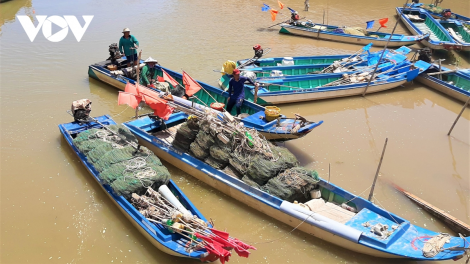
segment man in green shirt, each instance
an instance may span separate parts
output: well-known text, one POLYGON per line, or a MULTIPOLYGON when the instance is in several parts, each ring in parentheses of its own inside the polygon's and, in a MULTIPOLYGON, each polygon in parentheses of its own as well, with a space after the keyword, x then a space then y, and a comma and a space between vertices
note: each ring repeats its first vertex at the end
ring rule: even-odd
POLYGON ((157 81, 157 71, 155 67, 155 66, 158 62, 152 58, 150 57, 144 61, 145 65, 142 69, 141 73, 140 84, 141 84, 147 87, 151 87, 155 88, 156 87, 152 84, 157 81))
POLYGON ((134 36, 130 35, 130 29, 126 27, 123 31, 124 35, 120 38, 119 45, 119 50, 126 56, 127 60, 127 67, 130 67, 132 62, 134 66, 138 64, 137 52, 137 49, 139 45, 138 41, 134 36))

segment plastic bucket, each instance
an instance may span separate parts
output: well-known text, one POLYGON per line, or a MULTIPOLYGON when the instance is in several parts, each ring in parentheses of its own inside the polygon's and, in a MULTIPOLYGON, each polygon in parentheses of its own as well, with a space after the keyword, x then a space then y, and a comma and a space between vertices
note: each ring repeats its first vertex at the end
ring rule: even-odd
POLYGON ((225 107, 225 104, 216 102, 214 102, 210 104, 210 107, 215 110, 220 111, 222 112, 224 107, 225 107))
POLYGON ((285 66, 290 65, 294 65, 294 59, 291 57, 284 57, 282 61, 282 65, 285 66))
POLYGON ((280 116, 281 109, 275 106, 267 106, 266 108, 265 106, 265 111, 266 121, 270 122, 276 119, 280 116))

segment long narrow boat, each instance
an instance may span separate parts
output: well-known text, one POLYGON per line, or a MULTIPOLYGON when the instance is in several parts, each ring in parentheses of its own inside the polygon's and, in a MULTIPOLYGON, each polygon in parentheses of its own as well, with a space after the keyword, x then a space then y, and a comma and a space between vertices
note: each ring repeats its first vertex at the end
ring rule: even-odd
MULTIPOLYGON (((103 183, 98 172, 88 159, 73 143, 73 139, 77 134, 90 129, 96 128, 100 129, 104 125, 115 125, 116 123, 112 120, 110 116, 106 115, 95 118, 99 123, 94 122, 81 124, 76 122, 60 124, 59 128, 67 143, 93 177, 96 182, 101 186, 103 190, 135 227, 156 247, 160 250, 168 254, 175 256, 196 259, 198 260, 207 256, 207 251, 204 249, 187 253, 184 246, 189 240, 177 233, 171 233, 167 228, 160 224, 155 224, 147 220, 125 197, 116 195, 112 188, 108 185, 103 183)), ((204 217, 171 179, 167 186, 176 197, 178 197, 182 205, 194 215, 197 215, 199 219, 207 221, 204 217)))
MULTIPOLYGON (((254 96, 250 91, 246 91, 244 100, 241 111, 245 116, 242 120, 245 126, 256 129, 268 139, 274 141, 283 141, 301 138, 309 133, 315 128, 323 123, 323 121, 315 122, 309 121, 304 123, 294 118, 289 118, 282 115, 278 123, 274 121, 269 122, 264 119, 258 118, 264 115, 265 108, 258 104, 253 103, 254 96), (294 130, 290 129, 302 123, 302 127, 298 130, 294 130)), ((109 61, 104 61, 89 66, 88 73, 90 77, 109 84, 123 91, 127 82, 135 84, 135 80, 121 75, 114 75, 108 70, 106 66, 112 63, 109 61)), ((197 82, 205 89, 200 91, 195 94, 198 99, 196 102, 202 101, 204 104, 209 105, 217 100, 217 102, 226 103, 228 97, 228 93, 218 88, 200 81, 197 82)), ((164 70, 182 85, 182 74, 161 66, 157 65, 158 75, 163 76, 162 69, 164 70)), ((266 103, 259 99, 257 103, 266 103)), ((236 109, 233 109, 232 114, 235 114, 236 109)))
MULTIPOLYGON (((279 72, 284 76, 293 76, 313 74, 317 74, 328 68, 332 68, 332 72, 350 72, 355 71, 372 64, 375 64, 379 57, 379 55, 382 51, 368 53, 364 48, 354 54, 350 55, 316 56, 304 57, 288 57, 291 61, 291 65, 283 65, 283 62, 287 57, 262 58, 257 60, 249 60, 251 59, 239 60, 237 63, 238 68, 243 72, 253 72, 257 78, 269 77, 273 75, 273 72, 279 72), (331 61, 334 57, 337 60, 331 61)), ((412 50, 407 47, 403 46, 395 50, 387 50, 382 59, 386 62, 391 61, 400 62, 406 59, 406 55, 412 50)), ((219 81, 219 85, 222 89, 226 89, 232 76, 224 73, 219 81)))
POLYGON ((458 43, 462 45, 462 50, 466 51, 470 51, 470 29, 467 29, 462 22, 452 19, 448 19, 450 20, 435 20, 439 23, 446 29, 454 40, 458 43))
MULTIPOLYGON (((374 46, 382 47, 385 46, 391 34, 380 32, 366 31, 365 34, 360 35, 348 34, 348 31, 341 27, 321 24, 307 24, 304 22, 301 24, 293 25, 284 23, 280 25, 281 27, 280 33, 289 34, 319 39, 335 41, 361 45, 365 45, 372 42, 374 46)), ((400 34, 393 34, 388 45, 390 47, 396 47, 412 45, 422 41, 429 37, 429 34, 418 34, 414 36, 408 36, 400 34)))
MULTIPOLYGON (((419 4, 409 4, 407 5, 413 7, 418 8, 422 8, 429 12, 433 17, 437 19, 441 19, 443 18, 442 14, 441 14, 444 9, 440 7, 429 4, 417 3, 419 4)), ((470 17, 465 16, 452 12, 451 13, 451 19, 456 19, 462 22, 470 25, 470 17)))
POLYGON ((441 72, 445 73, 436 75, 433 73, 439 72, 439 66, 434 64, 431 68, 424 73, 419 75, 416 80, 427 86, 437 90, 454 98, 463 102, 466 102, 470 96, 470 77, 469 70, 458 70, 453 72, 449 69, 441 66, 441 72), (427 75, 430 73, 431 75, 427 75))
POLYGON ((414 34, 424 34, 429 33, 430 35, 428 39, 422 41, 422 44, 431 48, 432 49, 459 50, 468 50, 470 46, 462 45, 461 43, 457 43, 445 28, 432 17, 426 10, 418 8, 407 8, 397 7, 396 11, 398 15, 407 28, 414 34))
POLYGON ((412 224, 407 220, 381 208, 368 201, 324 180, 320 180, 317 186, 321 194, 320 199, 313 199, 305 203, 310 209, 282 200, 259 189, 250 186, 238 178, 231 176, 223 171, 215 169, 204 162, 188 154, 177 150, 162 136, 168 129, 185 121, 185 116, 181 113, 174 113, 170 118, 163 129, 160 122, 146 117, 129 122, 125 124, 139 140, 141 144, 154 151, 156 155, 221 192, 271 217, 311 235, 347 249, 372 256, 387 258, 402 258, 414 260, 434 260, 457 259, 462 257, 464 253, 463 248, 468 248, 470 243, 459 237, 449 237, 449 243, 445 243, 444 249, 431 257, 424 257, 423 253, 429 254, 426 249, 432 244, 425 242, 440 234, 412 224), (371 227, 384 226, 393 230, 387 237, 379 236, 380 232, 371 232, 371 227), (339 205, 346 203, 351 211, 346 210, 339 205))
MULTIPOLYGON (((363 81, 357 82, 354 80, 360 80, 361 77, 355 76, 353 81, 351 75, 345 77, 342 73, 336 74, 327 74, 284 78, 268 79, 263 81, 258 91, 258 97, 271 104, 276 104, 300 102, 358 95, 363 93, 367 85, 367 80, 362 77, 363 81), (331 86, 335 81, 337 84, 331 86)), ((390 64, 391 69, 385 70, 372 81, 367 89, 367 93, 373 93, 383 91, 397 87, 414 79, 420 73, 428 68, 430 64, 420 61, 417 62, 412 65, 409 61, 405 61, 397 65, 390 64)), ((246 86, 254 94, 254 87, 246 86)))

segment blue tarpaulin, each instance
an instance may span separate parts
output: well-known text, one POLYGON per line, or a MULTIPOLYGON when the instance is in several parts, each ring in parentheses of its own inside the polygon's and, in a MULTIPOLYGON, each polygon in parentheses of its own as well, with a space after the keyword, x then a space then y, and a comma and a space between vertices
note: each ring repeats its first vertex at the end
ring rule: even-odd
POLYGON ((373 19, 372 21, 368 21, 366 22, 367 26, 366 25, 366 30, 369 29, 373 28, 374 22, 375 22, 373 19))

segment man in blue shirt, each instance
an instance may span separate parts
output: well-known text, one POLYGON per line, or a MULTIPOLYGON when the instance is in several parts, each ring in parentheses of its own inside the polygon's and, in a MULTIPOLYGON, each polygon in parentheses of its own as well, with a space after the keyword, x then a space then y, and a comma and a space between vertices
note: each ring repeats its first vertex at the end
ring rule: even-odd
POLYGON ((132 62, 134 66, 138 64, 137 51, 139 44, 138 40, 132 35, 130 35, 130 31, 128 27, 123 30, 123 35, 120 40, 119 43, 119 50, 126 56, 127 62, 127 67, 130 67, 132 62))
POLYGON ((241 76, 240 75, 240 70, 238 69, 234 69, 233 72, 233 76, 229 82, 229 86, 228 90, 229 96, 227 104, 227 110, 230 114, 234 105, 235 106, 236 105, 237 116, 241 114, 241 108, 244 98, 245 98, 244 87, 245 82, 247 81, 253 85, 257 88, 258 87, 258 83, 255 84, 251 79, 241 76))

